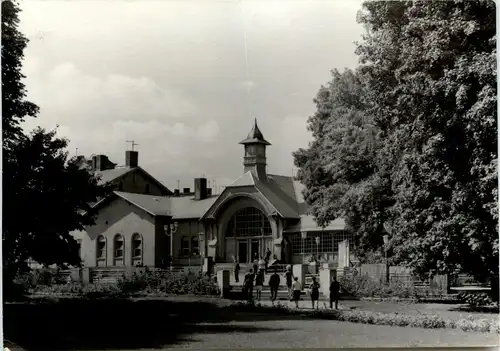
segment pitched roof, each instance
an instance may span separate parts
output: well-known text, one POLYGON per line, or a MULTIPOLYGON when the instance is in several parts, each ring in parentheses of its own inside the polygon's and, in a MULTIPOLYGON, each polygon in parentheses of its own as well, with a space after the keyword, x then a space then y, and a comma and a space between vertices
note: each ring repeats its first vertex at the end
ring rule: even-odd
POLYGON ((243 175, 235 180, 233 183, 225 187, 238 187, 249 186, 253 186, 255 185, 255 181, 253 175, 251 171, 248 171, 243 175))
POLYGON ((265 140, 263 135, 257 125, 257 119, 255 119, 254 125, 251 130, 247 137, 247 138, 240 142, 240 144, 257 144, 272 145, 267 141, 265 140))
POLYGON ((294 194, 288 194, 282 189, 286 189, 286 179, 277 179, 281 182, 276 181, 273 177, 268 177, 268 182, 256 181, 255 187, 260 191, 279 213, 282 217, 287 218, 299 218, 298 207, 294 198, 293 199, 294 194))
POLYGON ((297 224, 290 226, 284 229, 284 232, 287 233, 307 231, 332 231, 345 230, 345 222, 343 219, 339 218, 329 223, 329 225, 323 228, 318 226, 315 221, 314 216, 310 215, 301 215, 300 220, 297 224))
POLYGON ((181 197, 170 197, 171 205, 171 214, 174 219, 200 219, 205 212, 209 209, 219 196, 211 196, 202 200, 194 200, 194 198, 189 196, 183 196, 181 197))
POLYGON ((145 175, 145 176, 149 178, 161 188, 168 194, 173 195, 173 192, 170 190, 159 181, 141 167, 133 167, 124 166, 106 170, 95 171, 95 175, 100 177, 99 183, 102 184, 108 183, 117 179, 124 176, 130 172, 134 171, 138 171, 145 175))
POLYGON ((95 175, 100 177, 100 184, 104 184, 112 181, 130 172, 130 171, 134 169, 129 167, 125 166, 123 167, 119 167, 112 169, 105 170, 95 171, 95 175))
POLYGON ((169 197, 149 195, 114 191, 114 193, 120 197, 142 209, 147 212, 155 216, 171 216, 171 205, 169 197))

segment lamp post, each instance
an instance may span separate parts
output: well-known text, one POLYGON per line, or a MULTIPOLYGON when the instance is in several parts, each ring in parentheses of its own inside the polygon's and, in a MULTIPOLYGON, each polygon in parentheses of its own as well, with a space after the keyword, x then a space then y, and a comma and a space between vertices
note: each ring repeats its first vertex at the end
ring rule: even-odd
POLYGON ((177 232, 178 226, 178 222, 173 222, 168 225, 164 225, 164 232, 170 239, 170 270, 172 270, 173 264, 173 235, 177 232))
POLYGON ((389 240, 389 235, 385 234, 384 236, 383 234, 384 249, 385 255, 386 273, 386 282, 389 283, 390 277, 389 267, 388 263, 387 252, 389 240))
POLYGON ((307 237, 307 232, 303 231, 302 233, 301 231, 302 247, 302 264, 304 264, 305 256, 304 250, 305 248, 305 240, 307 237))
POLYGON ((202 232, 201 231, 198 235, 199 237, 198 241, 200 260, 200 273, 204 272, 203 271, 203 259, 205 252, 205 243, 204 238, 205 234, 202 232), (201 244, 203 240, 203 247, 201 244))
POLYGON ((320 272, 319 271, 319 252, 320 238, 318 235, 316 238, 315 236, 315 240, 317 247, 317 259, 315 260, 316 262, 316 273, 320 272))

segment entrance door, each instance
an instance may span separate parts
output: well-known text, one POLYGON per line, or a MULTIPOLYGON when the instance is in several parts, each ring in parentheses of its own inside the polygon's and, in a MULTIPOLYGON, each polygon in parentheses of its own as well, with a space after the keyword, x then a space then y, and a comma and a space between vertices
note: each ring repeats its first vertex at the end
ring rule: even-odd
POLYGON ((252 262, 255 258, 255 255, 260 256, 260 252, 259 247, 260 249, 259 240, 252 240, 251 243, 251 258, 252 262))
POLYGON ((242 241, 239 241, 238 244, 238 259, 240 263, 247 263, 248 261, 248 244, 246 240, 242 241))

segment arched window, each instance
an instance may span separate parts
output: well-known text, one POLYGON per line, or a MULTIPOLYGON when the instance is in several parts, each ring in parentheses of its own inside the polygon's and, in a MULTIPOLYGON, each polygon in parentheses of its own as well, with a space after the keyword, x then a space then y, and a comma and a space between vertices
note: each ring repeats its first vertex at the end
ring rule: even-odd
POLYGON ((120 234, 116 234, 114 238, 114 258, 117 259, 123 259, 124 253, 124 243, 123 236, 120 234))
POLYGON ((192 238, 191 236, 191 255, 195 255, 196 256, 200 254, 199 249, 199 240, 197 236, 193 236, 192 238))
POLYGON ((142 238, 140 234, 138 233, 134 233, 132 237, 132 258, 135 259, 142 259, 142 238))
POLYGON ((234 214, 229 221, 225 236, 229 237, 236 236, 236 237, 267 236, 272 235, 272 231, 270 223, 267 217, 258 209, 254 207, 248 207, 241 209, 234 214))
POLYGON ((106 258, 106 239, 103 235, 99 235, 96 242, 97 246, 96 251, 97 260, 105 260, 106 258))

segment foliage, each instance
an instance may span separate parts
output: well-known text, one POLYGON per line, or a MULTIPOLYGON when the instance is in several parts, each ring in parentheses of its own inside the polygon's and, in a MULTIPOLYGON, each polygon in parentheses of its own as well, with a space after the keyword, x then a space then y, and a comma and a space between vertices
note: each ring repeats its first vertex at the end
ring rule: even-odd
POLYGON ((32 282, 31 284, 26 284, 33 293, 72 295, 77 295, 85 297, 95 296, 128 296, 138 294, 143 294, 162 295, 169 294, 178 295, 189 294, 210 296, 220 294, 219 287, 212 278, 193 274, 175 273, 153 271, 146 269, 143 273, 128 275, 124 275, 115 283, 95 283, 91 284, 69 283, 63 283, 54 279, 47 280, 37 279, 31 274, 26 276, 31 277, 24 280, 32 282))
POLYGON ((407 283, 398 281, 394 282, 391 281, 389 284, 377 281, 366 275, 344 275, 339 278, 339 282, 341 287, 342 293, 346 295, 360 298, 364 297, 397 298, 416 298, 420 297, 442 295, 442 292, 434 289, 417 287, 407 283))
POLYGON ((393 2, 365 2, 357 20, 368 30, 356 49, 362 65, 355 71, 334 72, 332 81, 320 90, 316 98, 317 112, 308 120, 314 139, 308 149, 297 151, 294 156, 299 178, 306 186, 304 196, 319 224, 324 225, 338 217, 343 217, 355 236, 357 252, 362 260, 371 251, 380 251, 382 245, 383 223, 390 223, 392 228, 389 256, 393 263, 411 266, 417 274, 444 274, 464 272, 491 283, 493 296, 498 298, 498 243, 497 126, 496 45, 495 4, 489 1, 393 2))
POLYGON ((1 61, 2 75, 2 129, 4 162, 12 156, 9 154, 16 142, 22 139, 24 135, 20 124, 26 116, 35 117, 38 112, 39 108, 31 102, 25 100, 26 96, 25 86, 21 80, 26 77, 22 74, 22 61, 24 57, 24 50, 28 42, 27 38, 23 34, 18 31, 17 27, 19 23, 18 13, 20 11, 15 1, 6 0, 1 2, 1 10, 2 24, 1 28, 2 36, 1 61))
POLYGON ((328 308, 325 304, 322 308, 315 310, 298 310, 278 303, 272 307, 259 304, 252 305, 243 303, 239 303, 230 307, 235 307, 247 311, 256 310, 282 314, 299 314, 308 316, 314 318, 326 319, 356 323, 383 325, 432 329, 450 328, 451 329, 459 329, 470 332, 488 332, 500 334, 499 320, 493 320, 470 317, 466 319, 455 320, 442 318, 438 315, 421 314, 391 313, 385 313, 369 311, 355 310, 333 310, 328 308))
POLYGON ((65 150, 68 144, 66 139, 57 138, 55 130, 47 132, 39 127, 27 136, 22 129, 21 124, 26 116, 36 117, 39 109, 36 105, 25 100, 26 92, 21 71, 23 54, 28 40, 17 30, 19 9, 15 1, 2 1, 2 82, 3 178, 3 202, 9 206, 3 206, 3 256, 4 296, 8 299, 11 293, 10 286, 17 274, 28 271, 26 260, 30 258, 43 265, 79 265, 78 245, 69 232, 75 230, 82 230, 83 226, 94 224, 94 219, 89 204, 95 202, 109 191, 107 187, 98 185, 98 180, 85 169, 80 168, 75 159, 68 160, 68 154, 65 150))
POLYGON ((488 294, 484 293, 472 293, 460 292, 458 298, 462 303, 465 303, 472 307, 479 307, 491 305, 493 302, 491 298, 488 294))
POLYGON ((4 202, 10 205, 4 208, 3 226, 4 236, 4 253, 3 258, 4 266, 20 269, 29 257, 41 264, 48 265, 69 265, 78 266, 80 262, 77 243, 69 233, 75 230, 83 230, 84 226, 94 224, 94 213, 90 204, 105 196, 109 190, 108 186, 99 185, 98 180, 86 169, 80 167, 76 158, 68 160, 68 154, 65 150, 68 144, 67 140, 56 137, 56 131, 47 132, 39 128, 17 143, 13 153, 16 159, 4 165, 4 202), (29 220, 19 220, 20 215, 29 216, 29 220))

